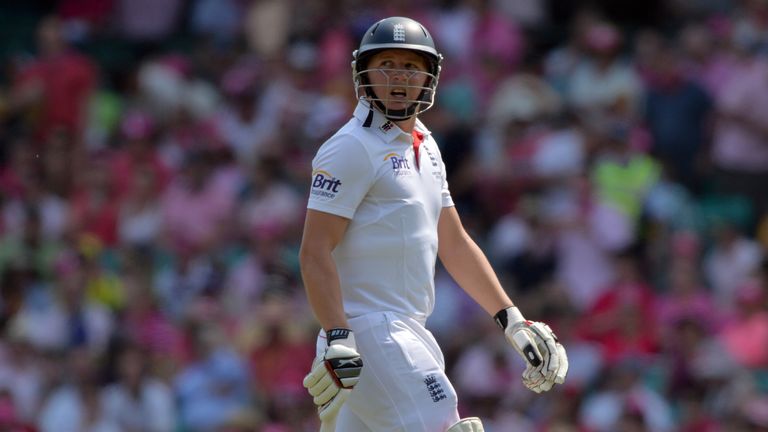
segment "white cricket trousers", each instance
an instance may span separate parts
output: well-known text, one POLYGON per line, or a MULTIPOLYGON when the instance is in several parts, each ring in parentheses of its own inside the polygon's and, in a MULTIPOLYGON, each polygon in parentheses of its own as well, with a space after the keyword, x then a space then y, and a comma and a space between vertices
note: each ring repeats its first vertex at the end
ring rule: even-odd
MULTIPOLYGON (((443 432, 451 425, 459 421, 456 392, 445 373, 444 357, 432 334, 418 321, 403 315, 389 312, 376 312, 349 319, 349 325, 354 332, 357 345, 364 364, 359 381, 340 410, 336 425, 336 432, 443 432)), ((317 343, 317 349, 320 354, 326 347, 325 333, 321 330, 317 343)))

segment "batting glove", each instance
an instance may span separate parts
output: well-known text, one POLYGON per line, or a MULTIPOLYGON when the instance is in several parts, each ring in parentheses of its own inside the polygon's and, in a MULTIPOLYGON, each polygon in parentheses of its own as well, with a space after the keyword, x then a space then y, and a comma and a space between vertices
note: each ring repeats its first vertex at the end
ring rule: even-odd
POLYGON ((563 383, 568 369, 568 359, 564 348, 548 325, 540 322, 533 322, 525 320, 517 307, 509 307, 496 314, 494 318, 497 324, 504 330, 506 339, 524 359, 526 363, 526 369, 523 373, 522 380, 525 386, 536 393, 550 390, 554 385, 563 383))
POLYGON ((325 422, 335 417, 343 404, 349 396, 353 387, 357 384, 363 365, 362 359, 357 351, 354 335, 351 330, 338 328, 327 331, 328 346, 322 355, 315 358, 310 372, 304 379, 303 384, 313 398, 313 402, 318 406, 318 413, 321 421, 325 422))

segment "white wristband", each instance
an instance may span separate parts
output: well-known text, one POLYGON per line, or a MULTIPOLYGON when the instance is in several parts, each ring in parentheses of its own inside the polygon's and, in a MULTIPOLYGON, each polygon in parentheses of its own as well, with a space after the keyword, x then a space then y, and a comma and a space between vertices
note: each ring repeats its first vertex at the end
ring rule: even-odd
POLYGON ((526 321, 519 309, 515 306, 511 306, 504 309, 500 311, 494 317, 497 324, 504 330, 515 324, 526 321))
POLYGON ((517 323, 526 321, 518 307, 513 306, 506 309, 509 323, 511 325, 517 324, 517 323))
POLYGON ((341 328, 335 328, 327 331, 326 335, 328 343, 328 346, 335 345, 341 345, 357 350, 356 343, 353 331, 349 329, 341 328))

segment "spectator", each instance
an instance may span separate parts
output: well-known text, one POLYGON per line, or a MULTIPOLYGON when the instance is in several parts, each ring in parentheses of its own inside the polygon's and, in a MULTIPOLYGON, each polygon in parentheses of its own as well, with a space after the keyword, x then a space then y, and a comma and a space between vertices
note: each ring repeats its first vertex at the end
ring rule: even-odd
POLYGON ((144 350, 129 343, 120 348, 117 357, 117 381, 105 388, 102 396, 105 415, 123 431, 150 432, 172 432, 176 430, 176 415, 172 390, 166 384, 151 376, 148 367, 149 358, 144 350))
POLYGON ((490 236, 491 240, 496 243, 495 256, 500 266, 506 270, 520 292, 528 292, 539 289, 546 283, 551 282, 554 270, 557 266, 556 243, 556 238, 546 220, 539 215, 540 211, 534 199, 520 200, 520 215, 510 214, 501 219, 499 223, 490 236))
POLYGON ((647 123, 652 142, 651 151, 665 167, 667 173, 673 180, 683 184, 693 191, 700 187, 700 167, 703 161, 691 157, 691 155, 700 155, 707 144, 709 138, 707 134, 712 101, 704 89, 691 79, 684 75, 678 51, 672 46, 663 47, 653 62, 654 68, 648 72, 648 88, 646 98, 644 119, 647 123))
POLYGON ((64 30, 60 19, 55 16, 47 16, 39 22, 37 29, 38 57, 20 70, 15 79, 11 100, 13 108, 29 112, 39 111, 40 115, 36 118, 34 127, 37 137, 46 138, 54 131, 61 129, 75 137, 74 144, 77 145, 84 129, 86 108, 90 96, 96 84, 97 68, 89 58, 80 54, 71 47, 64 36, 64 30))
POLYGON ((213 430, 224 425, 251 403, 248 385, 249 379, 247 368, 243 361, 223 338, 224 335, 214 322, 197 327, 193 334, 194 357, 191 363, 180 372, 175 381, 174 388, 178 400, 181 425, 187 430, 194 432, 203 432, 213 430))
POLYGON ((179 177, 171 183, 161 199, 161 211, 163 223, 162 232, 173 251, 191 251, 195 252, 210 250, 223 238, 224 229, 229 222, 234 203, 234 192, 219 174, 217 167, 210 154, 199 149, 188 154, 179 177))
POLYGON ((295 309, 290 303, 287 295, 274 289, 263 294, 257 322, 245 321, 251 326, 259 326, 261 335, 249 351, 249 360, 250 368, 260 399, 264 404, 270 419, 287 424, 296 424, 298 419, 292 417, 300 408, 307 406, 303 387, 299 385, 303 380, 305 374, 304 365, 312 362, 315 352, 313 334, 304 329, 304 322, 289 318, 295 316, 295 309))
POLYGON ((27 341, 14 335, 2 347, 0 366, 0 387, 10 400, 5 401, 6 407, 11 411, 4 411, 11 418, 5 417, 6 420, 18 427, 32 427, 36 422, 37 415, 48 384, 43 369, 44 361, 27 341))
POLYGON ((39 219, 39 222, 30 222, 39 224, 39 235, 43 241, 58 241, 65 234, 68 210, 70 203, 62 196, 58 195, 48 187, 47 183, 43 177, 42 168, 31 144, 25 140, 20 140, 11 144, 11 159, 7 169, 0 172, 0 193, 5 197, 0 207, 5 234, 9 236, 16 236, 24 231, 23 226, 27 223, 32 211, 39 219))
POLYGON ((0 425, 5 430, 9 432, 34 432, 34 426, 21 420, 18 414, 11 394, 5 389, 0 389, 0 425))
POLYGON ((182 9, 182 2, 178 0, 149 1, 143 0, 116 0, 114 21, 121 35, 129 40, 137 42, 157 42, 170 36, 177 27, 182 9))
POLYGON ((719 304, 728 310, 736 304, 736 291, 741 286, 756 272, 764 254, 759 245, 731 223, 724 221, 716 222, 712 229, 714 238, 714 242, 704 259, 704 274, 712 288, 715 296, 719 304))
POLYGON ((208 36, 218 40, 221 43, 232 43, 239 34, 242 24, 242 18, 245 7, 243 3, 236 0, 197 0, 193 2, 191 17, 191 27, 195 33, 208 36))
POLYGON ((115 182, 116 178, 108 165, 107 155, 99 155, 92 158, 91 169, 87 172, 82 174, 82 183, 71 199, 72 204, 69 217, 70 229, 75 238, 91 239, 101 245, 109 247, 116 246, 118 239, 118 218, 120 202, 116 198, 115 182))
POLYGON ((640 81, 632 68, 620 58, 623 37, 615 25, 607 22, 600 22, 590 25, 586 30, 584 36, 588 56, 575 69, 570 78, 568 100, 570 104, 588 118, 590 122, 600 122, 602 117, 611 115, 630 116, 638 111, 641 92, 640 81))
POLYGON ((683 27, 679 33, 677 41, 680 49, 682 68, 688 79, 697 82, 707 93, 711 100, 718 100, 725 85, 733 79, 734 74, 738 72, 741 62, 727 35, 718 34, 716 20, 711 23, 690 23, 683 27))
MULTIPOLYGON (((464 403, 474 412, 483 417, 489 416, 491 407, 499 405, 511 388, 519 372, 525 367, 519 360, 497 343, 491 331, 487 337, 476 340, 463 350, 456 362, 454 373, 457 378, 456 383, 464 397, 464 403), (487 371, 482 376, 472 380, 472 371, 479 369, 487 371)), ((494 330, 489 325, 488 330, 494 330)))
POLYGON ((40 287, 25 298, 25 302, 13 318, 11 325, 16 328, 19 336, 28 340, 33 347, 42 350, 67 350, 82 347, 94 354, 103 353, 114 328, 114 319, 107 308, 86 296, 86 270, 82 257, 63 251, 56 263, 55 289, 50 290, 40 287))
POLYGON ((118 232, 120 243, 127 246, 146 247, 152 246, 160 234, 162 225, 160 206, 160 189, 156 172, 146 167, 139 167, 132 177, 131 191, 125 198, 120 207, 118 217, 118 232))
POLYGON ((627 221, 633 229, 637 229, 650 192, 660 179, 661 168, 655 159, 633 147, 633 138, 638 137, 634 134, 631 126, 623 122, 618 122, 606 126, 599 134, 600 146, 591 167, 590 175, 594 186, 596 198, 601 204, 618 211, 627 221))
POLYGON ((127 298, 121 321, 122 335, 150 357, 152 372, 169 381, 180 366, 184 363, 186 354, 183 339, 182 332, 170 311, 161 309, 156 295, 152 289, 153 275, 147 274, 146 270, 151 264, 150 260, 133 257, 126 262, 126 268, 123 280, 126 290, 127 298))
POLYGON ((156 147, 156 142, 158 138, 157 127, 152 117, 147 113, 138 111, 126 113, 120 124, 120 133, 122 140, 119 150, 108 158, 108 164, 114 180, 114 190, 117 197, 123 197, 131 193, 133 179, 139 170, 143 169, 151 171, 156 180, 156 191, 161 192, 167 184, 171 174, 169 168, 162 159, 156 147))
POLYGON ((761 343, 755 343, 755 341, 764 341, 768 336, 768 309, 766 287, 757 281, 751 281, 740 286, 736 294, 737 308, 734 320, 724 327, 718 335, 724 346, 735 359, 740 364, 750 368, 759 368, 768 366, 768 345, 761 343))
POLYGON ((67 357, 67 370, 65 381, 55 389, 43 403, 38 424, 40 432, 121 432, 119 426, 108 418, 102 405, 100 395, 101 389, 97 377, 93 354, 86 349, 80 348, 70 351, 67 357))
POLYGON ((702 284, 699 278, 699 272, 694 263, 680 261, 672 262, 669 274, 669 289, 659 297, 657 310, 660 327, 673 326, 684 320, 692 320, 698 322, 707 330, 714 331, 722 325, 725 317, 710 290, 702 284))
POLYGON ((642 381, 643 367, 635 360, 627 360, 609 369, 601 381, 596 392, 587 398, 581 408, 579 415, 583 427, 599 432, 605 432, 617 430, 638 431, 651 430, 661 432, 672 431, 674 427, 672 413, 668 402, 654 390, 642 381))
POLYGON ((638 359, 649 358, 658 352, 659 344, 657 329, 652 325, 656 320, 656 297, 644 277, 639 258, 631 250, 616 255, 614 259, 616 271, 616 278, 597 300, 581 322, 582 336, 601 345, 603 357, 607 363, 612 364, 631 358, 638 359))
POLYGON ((300 197, 293 187, 285 181, 282 171, 283 161, 278 158, 265 157, 259 160, 252 169, 249 181, 245 188, 241 208, 241 222, 243 226, 243 231, 252 233, 273 231, 278 235, 285 231, 298 227, 301 223, 300 217, 303 212, 300 197))
POLYGON ((755 57, 728 82, 716 101, 717 121, 714 132, 711 156, 716 171, 716 183, 720 192, 732 195, 743 195, 751 200, 759 217, 768 209, 768 199, 758 185, 765 184, 768 179, 768 148, 764 145, 768 133, 765 129, 768 119, 768 63, 755 57))
POLYGON ((261 82, 259 70, 265 66, 245 59, 224 74, 221 84, 222 90, 227 98, 223 110, 217 123, 222 138, 235 154, 239 162, 246 166, 254 163, 265 151, 277 137, 276 122, 275 117, 279 114, 264 96, 265 83, 261 82))
POLYGON ((22 210, 24 219, 23 224, 18 230, 10 231, 0 238, 0 277, 12 268, 22 268, 27 269, 42 278, 47 279, 53 276, 54 263, 62 247, 59 242, 46 238, 42 232, 41 215, 35 207, 27 207, 22 210))
POLYGON ((597 298, 601 295, 614 277, 615 270, 611 263, 611 253, 627 246, 632 239, 632 231, 625 217, 609 207, 596 202, 594 194, 585 178, 581 175, 566 183, 565 187, 548 196, 542 208, 547 223, 554 228, 557 239, 555 280, 563 286, 571 304, 579 311, 584 311, 592 307, 597 298))

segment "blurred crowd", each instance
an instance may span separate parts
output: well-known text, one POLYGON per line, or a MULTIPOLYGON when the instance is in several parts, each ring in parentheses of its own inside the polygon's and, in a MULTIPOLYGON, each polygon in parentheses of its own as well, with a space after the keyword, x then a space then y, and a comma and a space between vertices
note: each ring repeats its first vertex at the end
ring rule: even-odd
POLYGON ((391 0, 383 3, 352 0, 12 0, 0 4, 0 358, 0 430, 14 432, 302 432, 318 430, 314 407, 300 382, 311 364, 318 327, 305 300, 297 259, 313 153, 348 118, 355 103, 349 61, 363 31, 379 17, 406 15, 428 26, 445 58, 434 108, 422 116, 443 149, 452 194, 467 227, 493 263, 513 299, 530 319, 548 321, 568 350, 571 366, 566 384, 540 396, 527 391, 518 381, 524 367, 491 319, 438 266, 436 310, 428 323, 444 350, 463 415, 481 416, 488 432, 768 432, 768 0, 661 0, 646 2, 515 0, 391 0))

